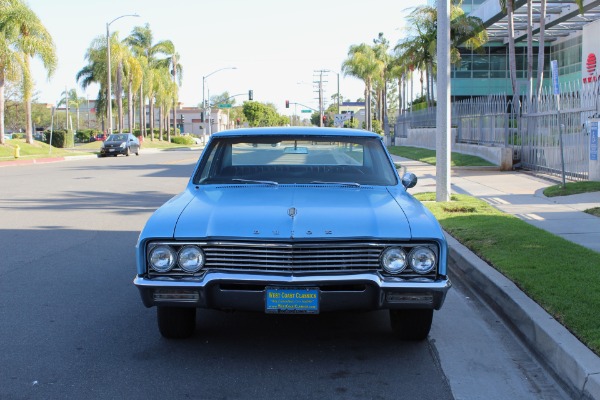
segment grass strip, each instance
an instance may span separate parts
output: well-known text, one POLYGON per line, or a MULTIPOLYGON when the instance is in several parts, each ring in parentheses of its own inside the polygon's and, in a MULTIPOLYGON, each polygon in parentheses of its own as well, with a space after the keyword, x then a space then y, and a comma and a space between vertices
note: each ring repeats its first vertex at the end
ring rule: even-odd
MULTIPOLYGON (((65 149, 53 147, 43 142, 36 141, 32 144, 25 143, 25 139, 11 139, 6 141, 6 145, 0 145, 0 162, 5 161, 14 161, 15 148, 18 144, 19 148, 20 158, 29 159, 37 158, 60 157, 65 157, 83 155, 87 155, 99 152, 103 142, 99 141, 81 144, 77 145, 75 149, 65 149)), ((165 149, 186 147, 190 146, 171 143, 164 140, 160 141, 156 139, 153 141, 146 139, 142 144, 142 150, 149 148, 165 149)))
POLYGON ((522 290, 569 330, 593 351, 600 356, 600 321, 597 314, 600 309, 600 254, 535 227, 511 215, 500 212, 484 201, 465 195, 452 195, 450 202, 435 202, 435 193, 422 193, 414 195, 430 209, 446 231, 484 260, 511 280, 522 290))
MULTIPOLYGON (((436 165, 436 150, 405 146, 390 146, 388 149, 390 153, 402 157, 423 162, 432 165, 436 165)), ((456 167, 483 166, 494 166, 495 164, 476 156, 475 156, 452 152, 451 155, 451 166, 456 167)))
POLYGON ((25 139, 9 139, 11 140, 6 140, 5 145, 0 145, 0 161, 7 160, 11 161, 15 159, 15 147, 19 145, 20 158, 32 159, 33 158, 62 157, 84 155, 90 153, 75 151, 52 147, 44 142, 36 141, 32 144, 26 143, 25 139))
POLYGON ((544 195, 548 197, 565 196, 569 195, 585 193, 590 192, 600 191, 600 182, 592 181, 582 181, 580 182, 567 182, 564 188, 560 185, 554 185, 544 189, 544 195))

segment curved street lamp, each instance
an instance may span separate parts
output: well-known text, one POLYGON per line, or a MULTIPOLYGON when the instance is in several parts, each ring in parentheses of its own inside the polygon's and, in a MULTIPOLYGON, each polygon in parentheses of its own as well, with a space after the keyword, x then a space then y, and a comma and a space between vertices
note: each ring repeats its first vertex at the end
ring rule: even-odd
POLYGON ((111 89, 111 62, 110 43, 110 39, 109 28, 112 23, 121 18, 126 17, 139 17, 139 14, 129 14, 125 15, 122 15, 114 19, 106 24, 106 33, 107 55, 107 112, 108 126, 107 133, 110 135, 112 132, 112 103, 111 96, 112 98, 111 89))
POLYGON ((205 98, 205 82, 207 78, 216 73, 223 70, 232 69, 237 69, 237 67, 233 66, 235 67, 226 67, 218 69, 205 76, 202 77, 202 107, 204 111, 205 115, 205 118, 208 118, 207 131, 209 138, 211 134, 211 123, 210 108, 210 104, 207 104, 205 98))

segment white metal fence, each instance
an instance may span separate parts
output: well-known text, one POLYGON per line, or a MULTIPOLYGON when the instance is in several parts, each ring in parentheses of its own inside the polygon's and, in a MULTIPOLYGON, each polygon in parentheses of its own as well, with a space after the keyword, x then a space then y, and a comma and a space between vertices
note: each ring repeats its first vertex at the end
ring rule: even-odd
MULTIPOLYGON (((561 176, 562 172, 560 137, 562 132, 565 175, 569 180, 587 180, 589 176, 589 131, 587 122, 590 117, 598 115, 598 97, 600 93, 600 85, 596 83, 587 84, 572 83, 561 86, 559 122, 557 97, 549 92, 545 92, 534 103, 524 102, 513 107, 512 101, 505 95, 495 95, 463 100, 452 104, 451 117, 452 125, 457 128, 456 142, 486 146, 512 147, 515 164, 530 170, 552 175, 561 176)), ((399 137, 407 137, 409 129, 435 127, 436 113, 435 106, 427 109, 411 112, 398 116, 395 126, 395 135, 399 137)))

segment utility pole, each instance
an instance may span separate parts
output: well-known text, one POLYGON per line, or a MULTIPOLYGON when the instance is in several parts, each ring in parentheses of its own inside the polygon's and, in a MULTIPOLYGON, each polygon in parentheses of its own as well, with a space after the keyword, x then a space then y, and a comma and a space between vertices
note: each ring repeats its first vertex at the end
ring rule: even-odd
POLYGON ((436 127, 436 201, 441 202, 445 202, 450 200, 450 192, 451 188, 450 177, 451 144, 450 91, 450 0, 441 0, 437 2, 438 10, 437 51, 438 68, 437 69, 437 99, 436 118, 437 122, 436 127))

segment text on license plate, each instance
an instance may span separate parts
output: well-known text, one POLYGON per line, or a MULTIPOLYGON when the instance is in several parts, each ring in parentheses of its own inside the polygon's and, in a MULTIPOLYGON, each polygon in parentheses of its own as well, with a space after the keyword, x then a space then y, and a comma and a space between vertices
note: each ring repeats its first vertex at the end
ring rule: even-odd
POLYGON ((270 313, 319 313, 319 290, 315 288, 276 288, 270 287, 266 289, 265 308, 265 312, 270 313))

